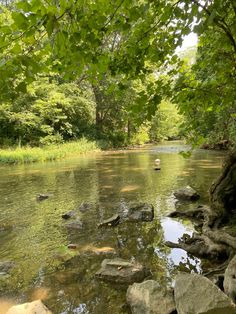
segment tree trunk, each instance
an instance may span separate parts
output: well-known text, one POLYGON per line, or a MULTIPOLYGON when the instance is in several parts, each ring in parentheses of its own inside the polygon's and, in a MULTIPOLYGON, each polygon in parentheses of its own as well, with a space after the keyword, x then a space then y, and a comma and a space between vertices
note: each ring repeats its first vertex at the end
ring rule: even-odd
POLYGON ((92 87, 95 99, 96 105, 96 126, 97 134, 100 134, 102 131, 102 124, 103 120, 102 118, 101 109, 103 101, 103 98, 98 86, 93 85, 92 87))
POLYGON ((210 190, 210 199, 212 210, 216 213, 218 217, 223 219, 231 217, 234 214, 236 214, 236 152, 234 152, 228 159, 225 164, 221 175, 211 187, 210 190))
POLYGON ((236 252, 236 239, 235 235, 228 231, 224 227, 235 214, 236 216, 236 151, 229 156, 229 157, 225 163, 222 173, 210 189, 210 207, 200 205, 195 209, 184 211, 179 211, 177 210, 169 215, 171 217, 187 217, 194 222, 197 222, 198 229, 198 233, 194 233, 190 236, 183 235, 178 241, 178 243, 167 242, 166 245, 172 248, 181 248, 194 255, 200 257, 217 260, 221 262, 225 260, 224 266, 226 267, 228 262, 236 252))

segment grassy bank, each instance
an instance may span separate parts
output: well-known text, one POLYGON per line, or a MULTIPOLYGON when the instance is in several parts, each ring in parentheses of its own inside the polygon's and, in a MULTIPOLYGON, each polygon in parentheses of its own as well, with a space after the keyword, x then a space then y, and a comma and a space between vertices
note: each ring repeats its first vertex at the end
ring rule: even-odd
POLYGON ((0 149, 0 164, 19 164, 37 162, 51 161, 61 159, 68 157, 86 153, 91 152, 95 152, 100 150, 96 142, 89 141, 84 138, 77 141, 66 143, 58 145, 52 145, 41 148, 33 148, 27 147, 11 149, 0 149))

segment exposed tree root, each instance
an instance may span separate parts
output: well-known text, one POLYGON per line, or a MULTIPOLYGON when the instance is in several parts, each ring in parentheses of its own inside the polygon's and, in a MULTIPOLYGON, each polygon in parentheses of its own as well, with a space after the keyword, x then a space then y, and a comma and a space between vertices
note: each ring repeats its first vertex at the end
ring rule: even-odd
POLYGON ((221 228, 236 214, 236 151, 228 160, 225 165, 222 174, 212 186, 210 190, 210 199, 211 205, 210 207, 201 205, 194 209, 184 211, 178 210, 169 214, 168 216, 174 218, 178 217, 183 218, 188 218, 194 222, 198 227, 199 233, 194 233, 191 235, 184 234, 178 241, 178 243, 168 242, 164 243, 171 248, 180 248, 197 257, 216 261, 217 266, 202 274, 215 282, 219 287, 221 289, 236 303, 236 238, 221 228))
POLYGON ((187 235, 184 235, 180 240, 179 238, 179 243, 168 242, 164 243, 169 247, 174 248, 180 248, 197 257, 202 258, 207 258, 213 260, 225 260, 229 258, 231 252, 227 246, 223 244, 218 244, 213 241, 208 237, 202 234, 202 235, 195 233, 191 236, 187 235))

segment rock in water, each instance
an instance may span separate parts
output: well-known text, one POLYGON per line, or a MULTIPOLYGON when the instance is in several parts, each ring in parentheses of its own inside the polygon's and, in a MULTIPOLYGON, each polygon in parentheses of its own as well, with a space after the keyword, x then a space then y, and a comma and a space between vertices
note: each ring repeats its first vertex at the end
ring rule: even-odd
POLYGON ((81 203, 80 207, 78 208, 81 212, 85 212, 90 209, 91 209, 92 205, 89 203, 83 203, 85 202, 81 203))
POLYGON ((141 283, 135 283, 128 288, 126 296, 127 302, 130 306, 131 310, 133 314, 171 314, 175 310, 175 306, 173 292, 164 288, 157 282, 153 280, 148 280, 141 283))
POLYGON ((71 219, 69 218, 74 218, 78 216, 78 213, 75 211, 70 211, 66 213, 61 215, 62 218, 66 220, 71 219))
POLYGON ((236 307, 226 295, 206 277, 196 274, 181 273, 177 275, 175 284, 174 293, 175 300, 177 312, 179 314, 236 314, 236 307))
POLYGON ((236 255, 235 255, 228 265, 225 272, 224 278, 224 282, 223 284, 225 293, 231 298, 234 303, 236 302, 236 255))
POLYGON ((105 220, 97 226, 100 227, 98 228, 105 226, 113 226, 111 227, 118 225, 120 221, 120 216, 117 214, 116 214, 111 217, 105 220))
POLYGON ((143 203, 129 208, 128 211, 126 219, 128 221, 140 221, 149 222, 153 220, 154 216, 154 209, 153 205, 145 203, 143 203))
POLYGON ((51 196, 48 194, 38 194, 36 198, 38 202, 39 201, 42 201, 47 199, 51 196))
POLYGON ((81 220, 78 218, 76 218, 76 219, 69 222, 64 225, 67 229, 74 229, 81 230, 83 228, 83 224, 81 220))
POLYGON ((150 273, 145 267, 140 264, 136 262, 132 262, 118 258, 114 259, 106 259, 102 262, 100 270, 96 272, 95 276, 100 279, 107 281, 118 283, 126 283, 130 284, 136 282, 140 282, 150 273))
POLYGON ((41 300, 37 300, 30 303, 26 303, 14 306, 10 308, 6 314, 52 314, 52 312, 43 304, 41 300))
POLYGON ((197 200, 201 197, 200 196, 192 187, 188 186, 187 187, 180 189, 174 192, 174 196, 178 199, 180 200, 193 201, 197 200))

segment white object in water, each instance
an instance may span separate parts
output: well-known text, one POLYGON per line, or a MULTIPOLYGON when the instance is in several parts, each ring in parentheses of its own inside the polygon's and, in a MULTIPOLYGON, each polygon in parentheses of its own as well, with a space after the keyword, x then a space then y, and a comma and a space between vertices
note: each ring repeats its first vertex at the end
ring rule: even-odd
POLYGON ((155 159, 155 163, 156 165, 160 165, 160 159, 155 159))

